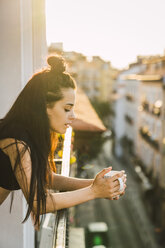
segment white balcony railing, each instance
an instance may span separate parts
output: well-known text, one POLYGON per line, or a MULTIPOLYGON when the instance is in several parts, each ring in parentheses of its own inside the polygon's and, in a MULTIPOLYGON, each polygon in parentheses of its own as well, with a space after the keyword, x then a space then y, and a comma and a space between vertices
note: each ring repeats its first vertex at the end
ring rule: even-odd
MULTIPOLYGON (((40 233, 37 234, 38 238, 38 243, 37 248, 63 248, 67 247, 67 235, 68 237, 67 230, 67 209, 62 209, 64 210, 60 210, 55 213, 46 214, 46 216, 40 232, 40 233)), ((69 176, 70 170, 70 149, 71 145, 72 127, 68 128, 66 133, 65 136, 63 150, 63 156, 61 160, 57 160, 61 162, 61 170, 60 174, 64 176, 69 176)))

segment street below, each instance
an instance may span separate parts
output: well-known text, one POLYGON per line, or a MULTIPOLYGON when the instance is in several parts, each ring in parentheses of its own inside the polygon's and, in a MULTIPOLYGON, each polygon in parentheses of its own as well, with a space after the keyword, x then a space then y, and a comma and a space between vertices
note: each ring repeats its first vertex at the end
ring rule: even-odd
POLYGON ((99 171, 105 167, 112 166, 114 170, 125 170, 127 174, 127 186, 125 195, 121 197, 118 201, 112 201, 104 199, 99 199, 85 203, 76 207, 76 215, 77 225, 82 227, 86 227, 88 223, 95 222, 106 222, 108 225, 108 235, 110 244, 110 248, 160 248, 156 241, 153 224, 151 222, 148 215, 144 202, 142 190, 139 181, 132 168, 126 165, 121 164, 121 163, 110 155, 110 142, 104 145, 101 153, 99 154, 98 158, 92 161, 93 165, 94 165, 92 169, 86 171, 88 177, 92 177, 94 175, 99 171))

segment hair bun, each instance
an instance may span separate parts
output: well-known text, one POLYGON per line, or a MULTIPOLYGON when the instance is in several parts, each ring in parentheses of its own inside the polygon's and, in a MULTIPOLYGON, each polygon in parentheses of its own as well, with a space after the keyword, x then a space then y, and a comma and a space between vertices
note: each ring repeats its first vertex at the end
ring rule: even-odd
POLYGON ((50 65, 51 69, 51 71, 58 72, 56 73, 61 73, 65 71, 66 67, 65 66, 65 62, 63 58, 59 56, 49 56, 47 60, 48 65, 50 65))

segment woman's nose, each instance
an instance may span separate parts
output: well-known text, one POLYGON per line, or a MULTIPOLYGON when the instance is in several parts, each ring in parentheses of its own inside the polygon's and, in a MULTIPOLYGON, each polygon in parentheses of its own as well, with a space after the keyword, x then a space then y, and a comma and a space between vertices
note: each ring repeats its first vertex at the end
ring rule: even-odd
POLYGON ((70 120, 73 120, 71 121, 75 120, 76 116, 74 111, 72 111, 70 117, 69 115, 70 120))

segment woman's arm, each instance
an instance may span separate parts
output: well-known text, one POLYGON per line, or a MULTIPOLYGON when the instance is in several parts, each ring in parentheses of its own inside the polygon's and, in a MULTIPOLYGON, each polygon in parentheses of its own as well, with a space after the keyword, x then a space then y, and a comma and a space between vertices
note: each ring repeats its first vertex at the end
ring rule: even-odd
MULTIPOLYGON (((98 198, 106 198, 111 200, 120 194, 119 189, 119 183, 117 179, 118 178, 123 176, 123 172, 121 172, 110 178, 104 178, 104 175, 112 169, 111 167, 104 169, 96 175, 96 176, 91 185, 84 188, 72 191, 60 193, 53 193, 47 194, 46 208, 46 212, 53 212, 60 209, 67 208, 92 200, 98 198)), ((36 206, 37 206, 36 202, 34 202, 34 213, 36 210, 36 206)), ((126 186, 124 183, 124 190, 126 186)))
MULTIPOLYGON (((118 178, 123 176, 123 172, 121 172, 112 177, 108 178, 104 178, 104 174, 110 171, 113 168, 107 168, 98 173, 90 186, 72 191, 60 193, 46 193, 46 212, 53 212, 59 209, 67 208, 75 205, 80 204, 93 199, 100 198, 107 198, 112 199, 119 194, 119 183, 117 179, 118 178)), ((30 151, 26 149, 26 151, 21 159, 21 169, 19 165, 15 171, 15 175, 24 195, 28 202, 29 195, 30 189, 31 174, 31 170, 32 166, 31 161, 30 151), (24 173, 21 173, 23 169, 24 173)), ((24 147, 24 145, 18 142, 18 150, 17 150, 15 145, 10 146, 5 150, 10 158, 13 169, 15 164, 16 156, 19 149, 20 153, 24 147)), ((33 205, 33 210, 35 214, 37 211, 37 206, 36 193, 35 195, 33 205)), ((70 183, 70 189, 76 188, 71 186, 71 180, 70 183)), ((81 186, 82 186, 82 183, 75 184, 81 186)), ((65 177, 64 180, 68 180, 65 177)))
POLYGON ((52 174, 52 184, 50 185, 51 189, 55 190, 64 191, 71 191, 79 189, 84 188, 92 184, 93 183, 93 179, 82 179, 70 177, 68 177, 56 174, 53 171, 52 174))
MULTIPOLYGON (((52 179, 52 183, 49 185, 51 189, 55 190, 64 191, 71 191, 87 187, 91 185, 93 183, 94 179, 85 179, 69 177, 64 176, 57 174, 53 172, 52 171, 52 176, 51 174, 52 179)), ((125 173, 122 178, 124 183, 126 183, 126 178, 125 173)))

